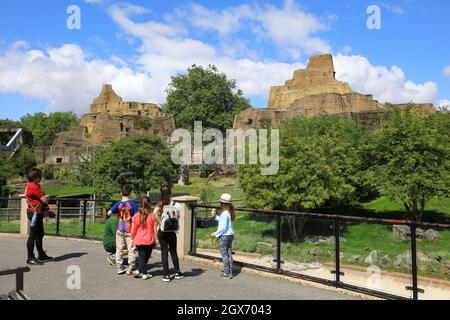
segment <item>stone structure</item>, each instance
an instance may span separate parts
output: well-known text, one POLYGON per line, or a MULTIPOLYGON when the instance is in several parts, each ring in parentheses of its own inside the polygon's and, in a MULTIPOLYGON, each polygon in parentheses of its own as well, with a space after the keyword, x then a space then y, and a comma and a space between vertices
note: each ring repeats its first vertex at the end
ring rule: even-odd
MULTIPOLYGON (((338 81, 335 77, 335 72, 332 55, 327 54, 312 56, 308 64, 307 68, 295 71, 293 79, 286 81, 285 85, 271 88, 268 109, 247 109, 235 118, 234 128, 241 128, 254 127, 258 128, 276 125, 285 120, 301 116, 309 118, 318 115, 335 115, 355 120, 375 129, 380 127, 387 115, 385 106, 374 100, 372 95, 364 95, 352 91, 348 83, 338 81)), ((416 107, 416 112, 434 112, 435 110, 432 104, 423 104, 416 107)), ((397 105, 403 108, 407 105, 397 105)))
POLYGON ((95 98, 89 109, 89 113, 82 116, 78 124, 74 125, 66 132, 59 133, 55 139, 52 147, 46 148, 36 148, 35 152, 38 163, 64 163, 77 162, 80 156, 88 154, 97 148, 102 146, 109 141, 127 137, 138 134, 148 133, 160 136, 163 140, 167 140, 175 129, 175 121, 172 115, 164 114, 156 104, 132 102, 126 102, 114 92, 112 86, 107 84, 103 86, 99 97, 95 98))

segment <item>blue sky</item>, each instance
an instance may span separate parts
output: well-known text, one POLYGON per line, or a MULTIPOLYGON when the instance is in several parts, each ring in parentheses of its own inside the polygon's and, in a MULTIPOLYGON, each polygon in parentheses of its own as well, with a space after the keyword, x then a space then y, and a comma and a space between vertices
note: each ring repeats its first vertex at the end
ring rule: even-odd
POLYGON ((437 105, 450 103, 450 45, 447 22, 450 5, 448 1, 399 0, 373 1, 358 0, 250 1, 180 1, 132 0, 127 2, 108 0, 43 0, 39 1, 7 0, 0 3, 3 16, 0 22, 0 118, 18 119, 26 113, 62 111, 86 112, 93 97, 97 95, 102 83, 112 83, 117 92, 127 100, 164 103, 166 88, 171 75, 182 72, 193 63, 202 65, 215 64, 231 78, 236 78, 239 85, 255 107, 266 106, 270 86, 282 84, 291 77, 295 69, 303 68, 311 54, 329 52, 334 55, 338 79, 349 82, 355 91, 374 95, 380 102, 432 102, 437 105), (76 4, 81 10, 81 30, 70 30, 66 27, 67 7, 76 4), (373 4, 381 8, 381 30, 367 29, 367 7, 373 4))

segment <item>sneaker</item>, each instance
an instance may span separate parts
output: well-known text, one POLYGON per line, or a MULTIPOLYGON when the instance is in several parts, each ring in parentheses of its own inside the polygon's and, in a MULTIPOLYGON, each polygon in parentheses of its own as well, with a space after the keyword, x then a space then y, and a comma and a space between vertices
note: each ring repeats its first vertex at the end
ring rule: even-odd
POLYGON ((171 277, 169 276, 164 276, 162 279, 162 281, 167 282, 171 282, 171 277))
POLYGON ((43 265, 43 263, 35 258, 31 258, 33 259, 28 259, 27 262, 28 265, 32 265, 37 266, 43 265))
POLYGON ((144 276, 138 271, 134 271, 133 273, 133 277, 136 279, 140 279, 144 276))
POLYGON ((118 272, 117 270, 118 275, 122 275, 126 273, 126 270, 122 267, 118 267, 118 272))
POLYGON ((175 278, 176 280, 180 280, 184 278, 185 276, 180 272, 179 272, 175 274, 175 278))
POLYGON ((52 261, 55 259, 52 257, 46 256, 48 255, 44 252, 43 254, 38 256, 37 260, 39 260, 41 262, 47 262, 52 261))
POLYGON ((233 276, 231 275, 226 275, 225 274, 221 275, 221 277, 222 279, 231 280, 233 279, 233 276))
POLYGON ((154 277, 150 274, 146 274, 142 276, 142 280, 146 280, 151 279, 154 277))
POLYGON ((129 275, 133 275, 133 269, 132 268, 128 268, 126 271, 126 274, 129 275))
POLYGON ((107 258, 107 260, 108 264, 113 265, 115 265, 115 260, 113 260, 111 256, 107 258))

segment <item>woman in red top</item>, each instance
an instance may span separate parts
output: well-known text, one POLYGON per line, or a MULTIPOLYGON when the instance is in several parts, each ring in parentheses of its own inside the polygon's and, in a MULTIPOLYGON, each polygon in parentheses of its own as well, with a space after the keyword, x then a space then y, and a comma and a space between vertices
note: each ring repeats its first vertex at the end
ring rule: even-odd
POLYGON ((27 264, 32 265, 42 265, 44 261, 45 263, 54 259, 48 256, 43 249, 44 227, 43 219, 49 198, 44 193, 39 184, 42 178, 42 173, 37 169, 31 169, 27 176, 28 182, 26 188, 25 195, 28 207, 27 212, 28 218, 31 222, 29 236, 27 243, 27 247, 28 255, 27 264), (34 252, 34 248, 35 244, 38 252, 38 258, 36 259, 34 252))

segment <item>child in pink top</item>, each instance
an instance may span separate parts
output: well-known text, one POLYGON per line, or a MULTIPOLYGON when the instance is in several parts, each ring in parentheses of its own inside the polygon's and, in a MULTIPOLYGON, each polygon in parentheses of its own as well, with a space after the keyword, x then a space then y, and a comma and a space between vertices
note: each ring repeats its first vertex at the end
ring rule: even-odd
POLYGON ((147 273, 147 264, 151 256, 155 243, 154 229, 155 225, 155 220, 152 211, 150 198, 144 197, 141 201, 141 210, 132 218, 132 227, 131 232, 133 244, 137 249, 138 253, 138 269, 133 273, 134 277, 146 280, 153 277, 147 273))

